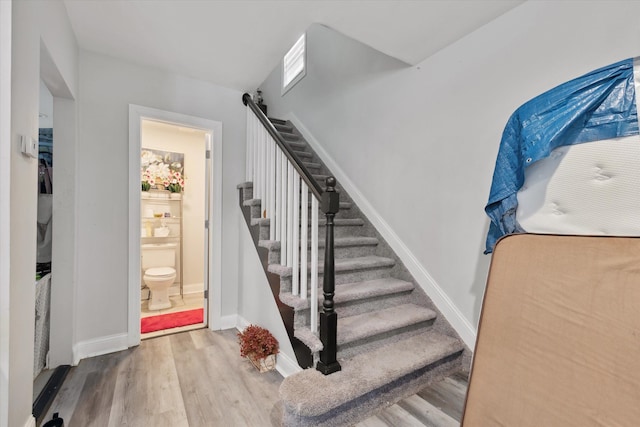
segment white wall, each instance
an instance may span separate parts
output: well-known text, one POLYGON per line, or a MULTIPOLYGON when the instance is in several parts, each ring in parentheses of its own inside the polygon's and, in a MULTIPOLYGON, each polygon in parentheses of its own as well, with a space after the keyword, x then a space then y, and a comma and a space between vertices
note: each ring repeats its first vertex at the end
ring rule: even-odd
MULTIPOLYGON (((243 222, 243 226, 238 230, 237 237, 239 244, 240 261, 238 281, 240 285, 239 290, 238 313, 240 318, 269 330, 279 342, 280 352, 278 359, 279 369, 284 376, 294 372, 288 368, 280 368, 284 357, 297 368, 297 361, 272 293, 249 231, 239 209, 238 214, 238 220, 243 222)), ((249 325, 239 324, 241 329, 249 325)))
POLYGON ((145 148, 184 153, 184 161, 185 190, 182 195, 182 265, 183 285, 185 292, 199 292, 203 291, 204 263, 204 229, 205 207, 205 155, 206 147, 205 132, 200 130, 181 128, 176 126, 145 120, 142 125, 141 146, 145 148))
POLYGON ((8 373, 8 393, 0 395, 0 408, 9 408, 0 412, 0 426, 22 426, 31 421, 33 358, 34 300, 34 282, 36 250, 36 231, 35 227, 37 198, 36 191, 37 161, 21 155, 19 140, 21 134, 36 138, 38 133, 39 85, 41 75, 41 47, 47 50, 46 55, 48 61, 45 65, 55 69, 58 87, 50 90, 54 96, 64 95, 71 98, 77 91, 77 46, 66 15, 66 11, 61 1, 12 2, 12 27, 11 124, 11 138, 1 142, 10 144, 11 173, 10 206, 10 267, 8 373))
POLYGON ((488 225, 483 209, 486 202, 501 134, 508 117, 522 103, 556 85, 596 68, 640 53, 640 28, 637 24, 640 8, 639 2, 590 1, 570 2, 534 1, 521 5, 414 67, 397 68, 390 58, 381 56, 369 48, 320 26, 313 26, 308 33, 308 69, 306 77, 284 96, 280 96, 280 69, 275 69, 261 86, 271 116, 276 117, 294 113, 355 185, 360 192, 452 302, 469 325, 477 324, 490 258, 482 254, 488 225))
POLYGON ((243 181, 245 122, 245 114, 241 99, 241 92, 145 67, 123 62, 93 53, 80 51, 80 111, 78 159, 78 248, 77 347, 90 348, 92 344, 119 337, 127 332, 128 284, 127 280, 128 252, 128 121, 129 103, 223 122, 223 131, 222 250, 222 316, 237 314, 238 219, 237 184, 243 181))

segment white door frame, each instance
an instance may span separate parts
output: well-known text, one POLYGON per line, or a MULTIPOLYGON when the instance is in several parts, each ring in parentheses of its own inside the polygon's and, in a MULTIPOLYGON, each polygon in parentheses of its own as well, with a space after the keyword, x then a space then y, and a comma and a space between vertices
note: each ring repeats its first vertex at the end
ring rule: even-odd
POLYGON ((211 139, 213 163, 210 176, 212 181, 208 183, 209 192, 209 235, 208 284, 209 294, 207 311, 209 318, 207 323, 210 329, 221 329, 221 298, 222 276, 221 271, 222 243, 222 122, 131 104, 129 109, 129 253, 128 284, 129 288, 128 299, 128 347, 137 346, 140 342, 140 301, 141 297, 140 280, 140 237, 141 233, 140 188, 141 123, 143 119, 158 121, 179 126, 195 128, 206 132, 211 139))
POLYGON ((0 246, 0 426, 8 426, 9 412, 9 378, 10 365, 9 356, 9 335, 10 327, 9 323, 10 303, 10 257, 11 253, 10 238, 10 166, 12 141, 11 134, 11 64, 12 8, 12 1, 0 1, 0 160, 0 178, 3 184, 0 190, 0 246))

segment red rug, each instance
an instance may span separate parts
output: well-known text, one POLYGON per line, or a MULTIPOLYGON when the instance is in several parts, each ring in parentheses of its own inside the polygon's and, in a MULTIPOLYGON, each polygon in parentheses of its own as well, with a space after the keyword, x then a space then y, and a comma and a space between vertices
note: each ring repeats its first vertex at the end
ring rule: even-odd
POLYGON ((203 308, 191 310, 147 317, 141 319, 141 333, 146 333, 173 328, 195 324, 199 323, 203 323, 203 308))

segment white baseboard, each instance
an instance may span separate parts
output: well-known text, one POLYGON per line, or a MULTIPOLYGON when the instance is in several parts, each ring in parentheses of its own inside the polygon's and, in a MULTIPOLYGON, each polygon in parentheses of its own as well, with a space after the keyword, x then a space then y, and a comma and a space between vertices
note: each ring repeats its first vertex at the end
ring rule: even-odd
POLYGON ((202 293, 204 290, 204 284, 202 283, 193 283, 191 284, 187 284, 183 285, 183 294, 189 294, 202 293))
MULTIPOLYGON (((190 294, 203 293, 204 289, 204 283, 198 283, 192 284, 184 285, 183 290, 183 295, 190 294)), ((150 293, 149 289, 145 287, 141 289, 141 301, 148 300, 150 297, 150 293)), ((169 296, 173 296, 180 295, 180 290, 179 286, 173 286, 169 288, 169 296)))
POLYGON ((235 326, 238 331, 242 331, 251 324, 248 320, 243 317, 244 316, 237 315, 236 318, 236 324, 235 326))
POLYGON ((220 327, 217 329, 222 330, 236 328, 237 328, 238 320, 238 316, 236 315, 229 315, 227 316, 222 316, 220 319, 220 327))
POLYGON ((32 416, 34 415, 30 415, 26 422, 25 421, 24 427, 36 427, 36 421, 35 417, 32 416))
POLYGON ((298 372, 302 371, 302 369, 298 364, 296 360, 292 360, 289 356, 283 353, 278 353, 276 360, 276 370, 285 378, 289 376, 298 372))
POLYGON ((125 333, 121 334, 117 334, 80 342, 73 346, 73 364, 76 365, 83 359, 124 350, 128 348, 128 335, 125 333))
POLYGON ((422 264, 418 260, 359 190, 355 185, 298 118, 292 112, 282 118, 290 120, 325 164, 333 173, 337 180, 352 198, 358 207, 376 228, 402 261, 417 282, 424 290, 443 315, 460 336, 463 341, 472 351, 475 347, 476 335, 476 330, 457 308, 453 302, 437 283, 422 264))

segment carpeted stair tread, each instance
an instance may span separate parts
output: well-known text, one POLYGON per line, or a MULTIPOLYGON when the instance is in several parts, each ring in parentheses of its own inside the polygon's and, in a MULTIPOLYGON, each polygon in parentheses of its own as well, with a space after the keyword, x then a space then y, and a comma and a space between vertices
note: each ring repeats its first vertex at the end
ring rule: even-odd
POLYGON ((436 313, 428 308, 409 303, 358 315, 340 318, 337 339, 339 345, 360 340, 387 332, 435 319, 436 313))
MULTIPOLYGON (((378 239, 374 237, 358 236, 354 237, 340 237, 334 239, 334 247, 343 247, 366 246, 374 246, 379 243, 378 239)), ((325 247, 325 240, 320 240, 318 243, 318 247, 323 248, 325 247)), ((309 241, 309 247, 311 244, 309 241)))
POLYGON ((335 260, 335 271, 339 272, 361 270, 377 268, 382 268, 393 267, 395 263, 394 259, 370 255, 372 256, 338 259, 335 260))
MULTIPOLYGON (((352 208, 352 204, 353 203, 344 201, 346 202, 341 201, 339 205, 339 209, 341 210, 345 210, 350 209, 352 208)), ((323 211, 319 211, 319 218, 323 218, 324 217, 324 213, 321 212, 323 211)), ((310 209, 311 207, 311 198, 312 196, 309 197, 309 201, 308 203, 310 209)))
POLYGON ((334 300, 335 305, 351 301, 360 300, 404 292, 409 292, 414 289, 413 283, 390 277, 388 278, 377 279, 339 285, 336 285, 334 300))
MULTIPOLYGON (((342 237, 334 239, 334 247, 343 247, 366 246, 374 246, 378 244, 378 239, 374 237, 342 237)), ((281 247, 281 244, 279 240, 260 240, 257 245, 270 250, 279 251, 281 247)), ((323 239, 318 242, 318 248, 325 248, 325 242, 323 239)), ((309 238, 308 245, 310 248, 311 242, 309 238)))
MULTIPOLYGON (((293 133, 287 132, 279 131, 280 135, 282 136, 284 140, 290 143, 293 141, 299 141, 300 139, 299 135, 293 133)), ((306 146, 306 143, 303 144, 306 146)))
POLYGON ((305 161, 301 162, 304 164, 307 169, 319 169, 323 166, 319 163, 309 162, 303 162, 305 161))
POLYGON ((245 200, 243 203, 244 206, 258 206, 262 204, 261 199, 247 199, 249 200, 245 200))
POLYGON ((293 150, 294 153, 301 161, 306 158, 307 159, 312 158, 314 154, 303 151, 297 150, 293 150))
POLYGON ((237 185, 237 189, 244 189, 253 188, 253 182, 251 181, 246 181, 248 182, 244 182, 237 185))
MULTIPOLYGON (((336 285, 334 299, 334 303, 337 305, 354 301, 364 301, 368 299, 402 293, 403 292, 409 292, 414 289, 414 285, 410 282, 408 282, 394 278, 384 278, 345 284, 336 285)), ((280 297, 281 301, 295 310, 309 309, 309 299, 302 299, 298 296, 294 296, 289 292, 281 292, 280 297)), ((323 299, 322 291, 320 282, 320 288, 318 294, 318 307, 321 307, 323 299)))
MULTIPOLYGON (((364 256, 366 257, 347 258, 335 260, 335 272, 355 271, 380 268, 389 268, 395 266, 395 261, 389 258, 374 256, 364 256)), ((269 272, 280 275, 282 277, 292 277, 292 267, 288 267, 277 264, 271 264, 267 267, 269 272)), ((323 261, 319 259, 318 263, 321 267, 323 261)), ((319 276, 323 273, 319 271, 319 276)), ((308 271, 310 271, 310 262, 309 267, 308 271)))
POLYGON ((344 404, 383 387, 388 384, 432 365, 463 350, 463 345, 457 340, 431 330, 426 333, 409 337, 356 356, 350 359, 340 361, 343 370, 326 376, 314 369, 307 369, 285 378, 280 386, 279 393, 287 412, 303 417, 315 417, 320 416, 344 404))
POLYGON ((289 146, 291 148, 297 152, 304 152, 303 150, 307 149, 307 144, 303 142, 297 141, 287 140, 286 142, 289 146))
POLYGON ((273 123, 274 127, 280 132, 284 132, 291 133, 293 132, 293 127, 289 125, 285 124, 275 123, 273 123))
POLYGON ((294 333, 294 336, 304 343, 312 352, 318 352, 323 349, 323 345, 319 338, 307 327, 297 327, 294 333))
POLYGON ((275 125, 275 124, 286 125, 287 123, 287 121, 285 120, 276 118, 268 117, 268 119, 271 123, 275 125))
MULTIPOLYGON (((364 226, 364 221, 360 218, 335 218, 334 221, 334 226, 338 227, 343 226, 364 226)), ((318 223, 319 226, 326 226, 326 218, 319 218, 318 223)))
POLYGON ((251 221, 251 225, 269 226, 270 224, 270 219, 268 218, 252 218, 251 221))

